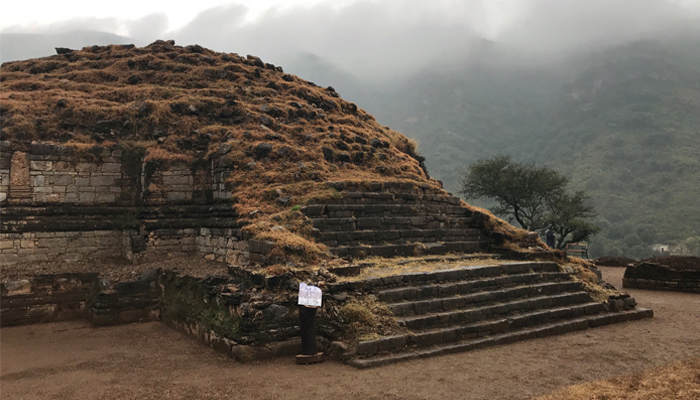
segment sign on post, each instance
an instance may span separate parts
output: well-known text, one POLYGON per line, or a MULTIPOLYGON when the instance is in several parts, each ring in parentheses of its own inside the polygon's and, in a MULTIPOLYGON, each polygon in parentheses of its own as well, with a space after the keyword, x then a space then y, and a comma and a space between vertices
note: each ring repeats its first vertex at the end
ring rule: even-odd
POLYGON ((299 297, 298 304, 306 306, 321 307, 322 303, 322 293, 321 289, 315 286, 307 285, 303 283, 300 283, 299 290, 299 297))

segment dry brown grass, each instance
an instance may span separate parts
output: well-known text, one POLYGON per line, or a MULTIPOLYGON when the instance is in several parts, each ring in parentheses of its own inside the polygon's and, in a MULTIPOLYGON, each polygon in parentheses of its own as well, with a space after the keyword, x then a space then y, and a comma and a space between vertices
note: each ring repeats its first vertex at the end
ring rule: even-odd
POLYGON ((593 382, 573 386, 559 390, 551 394, 537 398, 536 400, 695 400, 700 399, 700 357, 688 360, 680 361, 630 375, 618 377, 609 380, 593 382))
MULTIPOLYGON (((259 209, 250 229, 258 236, 306 248, 316 257, 325 251, 306 237, 296 238, 297 229, 290 229, 291 233, 269 233, 270 218, 294 206, 339 195, 323 183, 330 181, 402 181, 439 187, 439 183, 427 176, 417 152, 417 143, 401 134, 377 123, 373 117, 355 105, 342 99, 332 88, 323 88, 295 76, 284 74, 281 68, 262 63, 257 57, 220 53, 196 46, 181 47, 169 42, 158 41, 142 48, 118 45, 88 47, 62 55, 4 63, 1 69, 0 113, 2 125, 2 140, 10 140, 20 148, 35 140, 72 146, 85 154, 93 145, 139 148, 150 161, 195 162, 217 155, 220 144, 228 144, 232 150, 225 156, 232 173, 227 180, 234 188, 237 210, 244 215, 259 209), (272 144, 272 150, 265 156, 256 155, 255 148, 262 143, 272 144), (287 206, 277 202, 278 197, 292 196, 287 206), (323 148, 333 150, 333 160, 324 158, 323 148)), ((487 216, 487 225, 524 249, 531 246, 525 234, 484 210, 471 208, 487 216)))
POLYGON ((381 336, 391 335, 406 332, 406 329, 399 326, 393 314, 384 303, 377 301, 372 295, 367 297, 359 298, 350 300, 339 309, 339 315, 346 324, 346 339, 354 345, 358 341, 376 339, 381 336))
POLYGON ((364 263, 370 263, 374 266, 364 268, 359 275, 347 277, 340 277, 339 280, 344 281, 354 281, 361 280, 372 277, 382 277, 407 273, 418 272, 426 272, 477 265, 494 265, 510 261, 492 258, 485 256, 484 258, 457 260, 452 261, 448 260, 440 261, 426 261, 422 258, 412 258, 390 259, 379 257, 373 257, 361 260, 364 263), (403 263, 398 264, 399 260, 403 263))

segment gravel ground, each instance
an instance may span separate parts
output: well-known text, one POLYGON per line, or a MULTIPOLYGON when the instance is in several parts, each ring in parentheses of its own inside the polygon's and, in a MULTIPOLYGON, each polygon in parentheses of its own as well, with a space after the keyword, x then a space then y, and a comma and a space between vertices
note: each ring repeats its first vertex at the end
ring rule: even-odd
MULTIPOLYGON (((239 364, 156 322, 94 329, 84 322, 59 323, 5 328, 0 332, 0 386, 2 399, 304 399, 527 399, 549 393, 558 388, 636 372, 678 360, 700 357, 700 295, 669 292, 630 290, 641 306, 654 309, 656 318, 603 327, 564 335, 464 353, 408 362, 370 370, 359 370, 334 362, 298 367, 292 357, 248 364, 239 364)), ((617 287, 621 286, 622 268, 601 268, 606 279, 617 287)))

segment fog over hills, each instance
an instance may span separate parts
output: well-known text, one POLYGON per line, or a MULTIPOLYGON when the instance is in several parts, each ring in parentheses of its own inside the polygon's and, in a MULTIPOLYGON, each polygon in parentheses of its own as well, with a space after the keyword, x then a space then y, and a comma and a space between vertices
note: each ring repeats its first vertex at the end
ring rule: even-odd
MULTIPOLYGON (((675 242, 700 234, 700 159, 700 10, 700 1, 662 0, 530 0, 405 2, 357 1, 338 8, 325 3, 309 8, 273 9, 251 22, 245 19, 247 9, 241 5, 220 6, 199 13, 188 25, 171 31, 164 16, 156 14, 136 21, 112 21, 132 38, 86 31, 71 31, 71 23, 25 30, 44 35, 0 34, 3 61, 51 54, 51 47, 80 47, 85 45, 130 42, 142 45, 158 38, 174 39, 181 45, 197 43, 214 50, 257 55, 321 86, 332 85, 340 94, 376 116, 379 122, 416 139, 432 176, 443 181, 447 189, 456 193, 460 176, 469 163, 500 153, 512 155, 514 159, 548 165, 566 174, 576 188, 587 190, 596 205, 604 231, 595 239, 593 252, 642 256, 649 252, 649 244, 675 242), (654 238, 639 232, 654 230, 654 238)), ((80 26, 95 26, 83 21, 80 26)))

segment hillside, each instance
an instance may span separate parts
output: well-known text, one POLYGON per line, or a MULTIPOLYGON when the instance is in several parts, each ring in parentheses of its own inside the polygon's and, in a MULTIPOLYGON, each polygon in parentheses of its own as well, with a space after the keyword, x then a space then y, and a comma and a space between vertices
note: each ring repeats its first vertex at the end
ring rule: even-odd
MULTIPOLYGON (((574 188, 588 190, 601 217, 598 222, 604 230, 593 244, 593 254, 626 255, 638 258, 649 257, 653 243, 671 244, 700 233, 700 220, 688 217, 700 214, 698 199, 700 192, 700 135, 697 128, 700 114, 700 40, 679 38, 653 42, 640 42, 556 60, 528 61, 493 45, 472 56, 470 62, 445 68, 439 63, 387 91, 383 100, 372 103, 372 112, 380 121, 390 124, 416 140, 434 177, 443 181, 447 190, 459 191, 459 179, 466 166, 480 158, 501 154, 511 154, 516 160, 548 165, 569 177, 574 188)), ((476 204, 489 205, 482 200, 476 204)))
POLYGON ((700 158, 700 76, 700 42, 638 43, 601 54, 595 64, 562 89, 553 106, 548 127, 534 144, 540 149, 538 159, 549 163, 569 176, 575 186, 586 190, 594 199, 604 231, 597 241, 600 251, 609 254, 623 252, 637 258, 651 255, 644 244, 682 240, 700 232, 700 219, 693 217, 700 214, 700 158))

